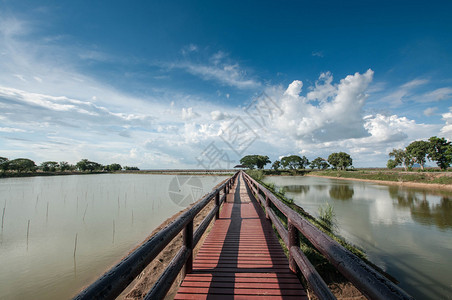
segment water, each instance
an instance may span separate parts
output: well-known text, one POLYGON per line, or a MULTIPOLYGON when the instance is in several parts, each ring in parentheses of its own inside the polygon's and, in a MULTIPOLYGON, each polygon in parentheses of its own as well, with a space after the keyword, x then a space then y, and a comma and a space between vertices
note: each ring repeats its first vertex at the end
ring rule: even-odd
POLYGON ((226 177, 125 174, 118 175, 105 174, 97 175, 14 178, 0 179, 0 214, 5 209, 2 229, 0 235, 0 299, 69 299, 116 263, 133 248, 147 237, 162 222, 208 192, 226 177))
POLYGON ((452 299, 452 193, 439 191, 380 185, 364 182, 312 177, 266 177, 263 182, 274 183, 277 188, 282 188, 286 191, 285 195, 314 216, 318 216, 319 207, 328 203, 334 207, 338 233, 354 244, 365 250, 371 261, 399 280, 401 287, 417 299, 452 299))

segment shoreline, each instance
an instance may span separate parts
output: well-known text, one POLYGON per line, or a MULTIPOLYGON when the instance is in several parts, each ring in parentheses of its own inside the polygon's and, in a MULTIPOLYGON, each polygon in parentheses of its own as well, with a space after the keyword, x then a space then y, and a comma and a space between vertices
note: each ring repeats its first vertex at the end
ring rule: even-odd
POLYGON ((431 189, 452 192, 452 185, 445 184, 429 183, 422 183, 406 181, 387 181, 383 180, 365 179, 356 178, 338 177, 333 176, 319 175, 310 173, 303 176, 320 177, 332 179, 347 180, 356 181, 367 182, 385 185, 389 185, 414 188, 423 189, 431 189))

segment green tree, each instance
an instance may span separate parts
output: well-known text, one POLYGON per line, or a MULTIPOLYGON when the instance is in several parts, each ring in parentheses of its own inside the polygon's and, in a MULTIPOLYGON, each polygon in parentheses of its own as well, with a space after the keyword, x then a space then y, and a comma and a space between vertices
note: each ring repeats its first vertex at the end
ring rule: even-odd
POLYGON ((250 169, 254 169, 254 167, 261 169, 267 164, 271 163, 268 156, 256 155, 246 155, 248 156, 244 156, 240 161, 241 164, 250 169))
POLYGON ((55 172, 59 166, 58 162, 52 161, 48 161, 41 163, 41 169, 45 172, 55 172))
POLYGON ((303 169, 307 164, 308 166, 309 162, 307 158, 305 156, 301 157, 297 155, 291 155, 289 156, 283 157, 281 160, 281 164, 285 169, 289 168, 290 169, 303 169))
POLYGON ((350 155, 344 152, 341 152, 337 153, 333 153, 329 155, 328 160, 329 164, 333 166, 334 169, 339 169, 343 170, 350 166, 352 166, 352 159, 350 155))
POLYGON ((69 162, 63 161, 59 163, 59 170, 62 172, 67 171, 71 171, 75 169, 75 166, 68 163, 69 162))
POLYGON ((20 173, 25 172, 33 172, 36 170, 36 166, 35 162, 29 159, 23 158, 20 158, 9 161, 9 165, 8 168, 9 170, 16 171, 20 173))
POLYGON ((100 171, 104 168, 103 167, 101 164, 87 160, 88 159, 83 159, 76 164, 76 168, 80 171, 84 172, 88 171, 91 172, 96 171, 100 171))
POLYGON ((0 170, 2 170, 2 172, 6 172, 8 169, 9 162, 8 158, 4 157, 0 157, 0 170))
POLYGON ((429 139, 430 148, 428 154, 428 158, 433 161, 435 161, 440 169, 445 170, 451 165, 452 161, 452 149, 451 142, 446 140, 444 137, 440 138, 434 136, 429 139))
POLYGON ((277 160, 272 164, 272 168, 276 171, 281 167, 281 162, 278 160, 277 160))
POLYGON ((141 170, 137 167, 132 167, 126 166, 125 165, 124 170, 141 170))
POLYGON ((403 165, 405 171, 412 168, 414 162, 412 158, 407 151, 406 151, 402 149, 394 149, 389 153, 389 157, 393 157, 396 164, 397 165, 403 165))
POLYGON ((108 165, 104 168, 108 171, 113 172, 118 171, 122 169, 122 166, 120 164, 114 163, 109 165, 108 165))
POLYGON ((406 151, 409 156, 412 157, 413 161, 419 164, 422 170, 424 170, 424 166, 426 161, 426 157, 430 149, 430 143, 425 141, 414 141, 406 147, 406 151))
POLYGON ((316 169, 314 168, 321 169, 327 169, 329 166, 328 162, 324 159, 320 157, 318 157, 312 161, 310 165, 311 169, 316 169))
POLYGON ((389 159, 387 163, 387 168, 390 169, 394 169, 397 165, 396 161, 392 159, 389 159))

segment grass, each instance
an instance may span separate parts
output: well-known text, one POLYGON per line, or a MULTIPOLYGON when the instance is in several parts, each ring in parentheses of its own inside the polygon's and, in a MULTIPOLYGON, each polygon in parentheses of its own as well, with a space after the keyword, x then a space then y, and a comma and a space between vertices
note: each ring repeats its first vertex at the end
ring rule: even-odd
POLYGON ((452 176, 446 175, 441 175, 441 173, 424 171, 425 172, 406 172, 395 170, 380 170, 362 169, 364 170, 346 171, 333 170, 317 171, 313 172, 313 174, 321 176, 326 176, 343 178, 360 179, 382 181, 405 182, 410 182, 432 184, 452 184, 452 176))

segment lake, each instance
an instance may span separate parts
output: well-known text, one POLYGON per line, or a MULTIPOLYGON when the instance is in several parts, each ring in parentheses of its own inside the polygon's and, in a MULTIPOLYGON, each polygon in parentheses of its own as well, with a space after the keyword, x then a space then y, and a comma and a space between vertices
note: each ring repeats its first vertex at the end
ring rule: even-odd
POLYGON ((135 174, 100 174, 98 175, 81 175, 0 179, 0 211, 2 215, 2 227, 0 235, 0 299, 69 299, 115 264, 133 248, 144 240, 162 222, 212 190, 214 186, 228 177, 222 176, 159 175, 135 174))
POLYGON ((285 190, 286 197, 293 199, 295 203, 314 216, 318 216, 319 207, 329 204, 333 206, 336 216, 337 232, 349 241, 363 249, 367 254, 370 260, 400 281, 400 287, 418 299, 452 299, 452 193, 433 190, 416 189, 363 182, 304 176, 267 176, 263 182, 275 184, 276 188, 285 190))

